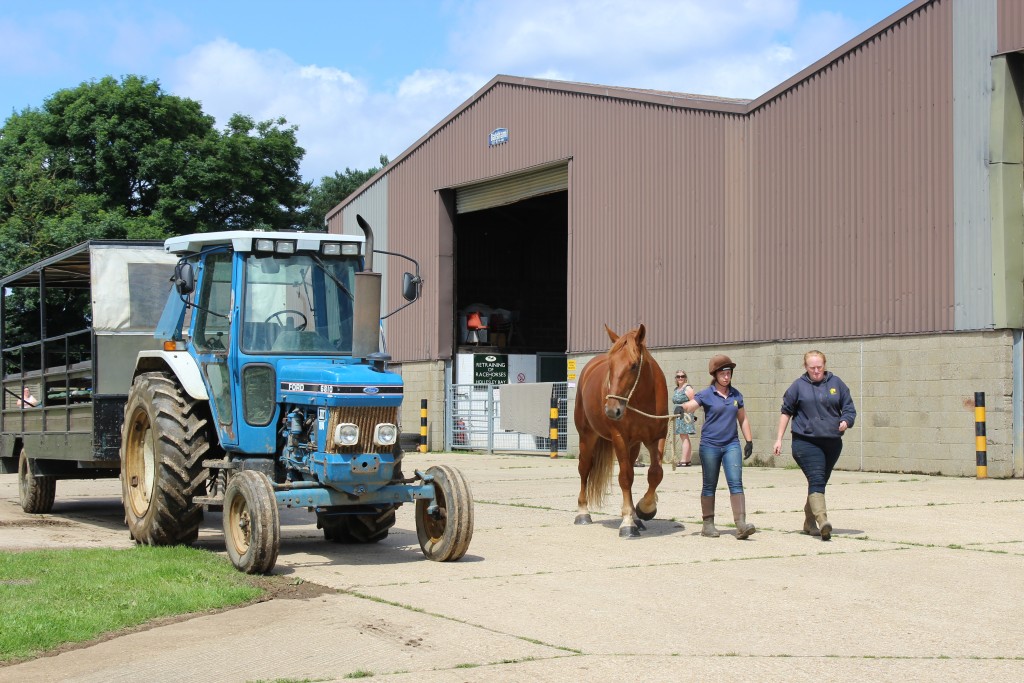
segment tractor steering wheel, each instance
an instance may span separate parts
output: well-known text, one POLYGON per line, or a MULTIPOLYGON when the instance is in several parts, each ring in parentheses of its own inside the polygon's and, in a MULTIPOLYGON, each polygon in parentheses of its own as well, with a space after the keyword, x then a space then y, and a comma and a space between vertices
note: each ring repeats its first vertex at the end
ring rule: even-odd
MULTIPOLYGON (((305 314, 301 311, 293 309, 283 309, 272 314, 266 318, 265 322, 270 322, 274 319, 288 314, 293 314, 301 318, 301 324, 293 328, 297 331, 303 331, 307 326, 308 320, 305 314)), ((278 322, 279 326, 282 323, 278 322)))

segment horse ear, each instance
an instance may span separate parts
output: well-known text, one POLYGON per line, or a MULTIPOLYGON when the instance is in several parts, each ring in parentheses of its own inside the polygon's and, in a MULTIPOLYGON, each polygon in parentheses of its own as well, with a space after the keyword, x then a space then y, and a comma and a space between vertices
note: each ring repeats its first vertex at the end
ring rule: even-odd
POLYGON ((641 323, 637 330, 636 339, 636 343, 640 345, 644 343, 646 332, 645 325, 641 323))
POLYGON ((608 335, 613 343, 617 341, 620 336, 614 332, 609 328, 607 324, 605 324, 605 328, 608 335))

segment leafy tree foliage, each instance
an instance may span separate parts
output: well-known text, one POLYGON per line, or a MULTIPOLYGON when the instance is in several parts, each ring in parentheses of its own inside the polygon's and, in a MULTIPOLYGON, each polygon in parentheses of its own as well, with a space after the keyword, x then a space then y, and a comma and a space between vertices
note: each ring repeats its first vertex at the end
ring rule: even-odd
MULTIPOLYGON (((295 227, 304 220, 310 186, 301 181, 298 168, 305 151, 297 145, 296 132, 283 118, 260 122, 236 113, 220 132, 198 102, 163 92, 158 82, 128 75, 120 80, 108 77, 54 93, 39 109, 29 108, 8 118, 0 130, 0 274, 6 275, 88 239, 155 238, 212 230, 295 227)), ((31 292, 7 297, 7 330, 36 330, 31 292)), ((79 312, 68 325, 83 327, 82 303, 66 293, 49 292, 48 310, 79 312)), ((8 334, 8 342, 21 336, 8 334)))
POLYGON ((111 77, 56 92, 38 109, 30 108, 11 116, 0 130, 0 257, 5 274, 90 238, 160 238, 174 234, 255 227, 289 228, 301 221, 309 190, 298 174, 304 151, 284 119, 260 122, 236 113, 221 132, 215 129, 214 119, 203 113, 199 102, 164 93, 158 83, 136 75, 118 80, 111 77))
POLYGON ((390 159, 385 155, 379 155, 380 166, 371 168, 365 171, 354 170, 346 167, 344 173, 336 172, 331 176, 324 176, 321 180, 319 185, 313 187, 310 191, 309 207, 306 211, 304 225, 308 230, 321 231, 325 229, 324 220, 329 211, 340 203, 388 164, 390 159))

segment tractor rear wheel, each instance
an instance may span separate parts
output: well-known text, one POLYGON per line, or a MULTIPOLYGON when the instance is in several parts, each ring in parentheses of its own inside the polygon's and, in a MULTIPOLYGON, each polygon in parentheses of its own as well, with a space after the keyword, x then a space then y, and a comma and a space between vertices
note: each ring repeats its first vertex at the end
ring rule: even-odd
POLYGON ((155 372, 138 375, 132 385, 125 408, 121 450, 121 482, 125 519, 132 537, 138 544, 153 545, 190 544, 196 540, 203 515, 202 505, 193 503, 193 497, 204 493, 208 471, 201 465, 210 448, 207 421, 201 403, 187 395, 172 375, 155 372))
POLYGON ((361 544, 377 543, 388 536, 389 529, 395 525, 396 521, 395 505, 379 511, 370 513, 332 515, 326 514, 318 515, 318 524, 324 531, 325 539, 333 542, 361 544))
POLYGON ((23 447, 19 455, 18 468, 19 498, 23 512, 35 514, 49 513, 52 509, 55 497, 56 478, 50 476, 32 476, 28 455, 23 447))
POLYGON ((230 477, 224 496, 223 513, 223 529, 226 548, 229 558, 237 569, 249 574, 269 574, 275 565, 280 546, 280 523, 278 506, 272 486, 265 474, 252 470, 243 470, 230 477))
POLYGON ((435 493, 435 500, 416 500, 415 515, 418 539, 425 557, 435 561, 453 561, 462 558, 468 550, 474 528, 472 495, 468 483, 457 469, 441 465, 429 468, 426 473, 433 476, 432 482, 435 493), (437 504, 436 512, 432 515, 430 510, 432 501, 437 504))

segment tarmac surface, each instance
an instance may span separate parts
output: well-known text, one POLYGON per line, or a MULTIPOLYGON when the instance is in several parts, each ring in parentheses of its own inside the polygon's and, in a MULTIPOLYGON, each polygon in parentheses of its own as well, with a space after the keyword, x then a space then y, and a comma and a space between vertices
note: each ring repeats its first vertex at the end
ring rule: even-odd
MULTIPOLYGON (((425 561, 417 544, 412 505, 401 508, 389 538, 370 547, 325 543, 311 513, 283 511, 282 546, 275 573, 326 586, 331 591, 311 599, 275 600, 188 619, 0 669, 0 682, 339 681, 366 676, 392 681, 716 681, 1024 681, 1024 481, 948 478, 911 474, 835 472, 826 497, 834 530, 830 543, 800 533, 807 484, 798 469, 744 468, 748 515, 758 532, 744 542, 735 539, 724 476, 718 498, 719 539, 700 537, 700 467, 666 469, 657 516, 639 539, 619 539, 617 487, 591 526, 573 526, 579 483, 575 460, 537 456, 408 453, 406 470, 444 463, 458 467, 470 483, 475 503, 475 533, 466 558, 450 564, 425 561)), ((53 514, 25 515, 18 506, 16 475, 0 475, 0 551, 45 547, 131 547, 120 506, 118 481, 59 482, 53 514)), ((198 544, 223 554, 220 513, 207 513, 198 544)), ((636 469, 635 500, 643 493, 647 469, 636 469)))

